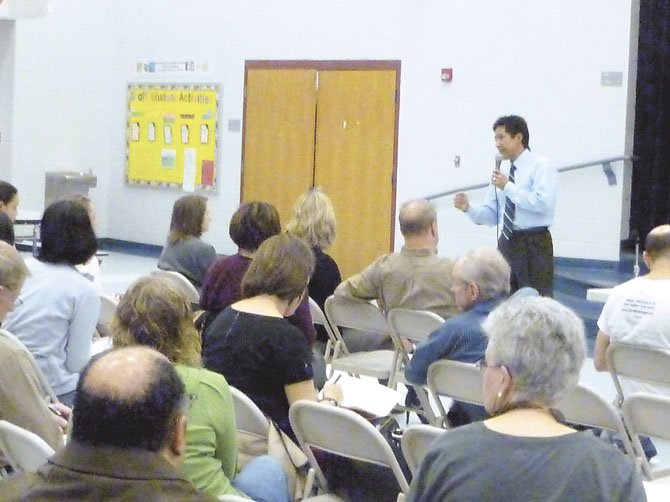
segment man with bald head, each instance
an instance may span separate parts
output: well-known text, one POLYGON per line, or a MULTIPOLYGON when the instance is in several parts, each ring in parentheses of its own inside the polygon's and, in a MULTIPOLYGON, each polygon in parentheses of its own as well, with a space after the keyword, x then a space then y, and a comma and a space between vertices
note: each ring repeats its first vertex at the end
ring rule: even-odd
POLYGON ((380 307, 386 312, 394 308, 404 308, 418 310, 429 310, 447 319, 458 312, 452 291, 452 271, 454 263, 451 259, 437 257, 437 245, 439 240, 436 210, 426 199, 410 200, 401 205, 399 216, 400 229, 405 242, 400 252, 384 255, 379 258, 360 273, 342 282, 336 289, 334 295, 339 298, 354 300, 377 300, 380 307))
MULTIPOLYGON (((665 224, 652 229, 646 237, 643 260, 649 270, 648 274, 630 280, 614 288, 604 306, 597 324, 599 330, 597 334, 593 358, 596 371, 607 371, 606 352, 610 343, 617 342, 670 349, 670 225, 665 224)), ((630 395, 637 392, 644 392, 670 396, 668 387, 620 377, 620 381, 625 394, 630 395)), ((656 449, 649 439, 641 437, 641 441, 648 459, 656 455, 656 449)))
MULTIPOLYGON (((599 329, 593 356, 595 368, 599 371, 607 371, 605 355, 610 342, 621 342, 670 349, 670 225, 665 224, 657 227, 650 231, 646 238, 643 259, 649 270, 648 274, 630 280, 614 288, 603 308, 597 324, 599 329)), ((667 388, 637 381, 631 381, 621 378, 625 392, 649 392, 669 395, 667 388)))
POLYGON ((133 500, 190 501, 213 500, 198 492, 178 471, 183 459, 185 450, 186 412, 188 401, 181 379, 168 360, 158 352, 145 347, 131 347, 108 352, 90 362, 81 374, 75 398, 71 438, 65 446, 34 474, 26 474, 0 483, 3 500, 133 500))

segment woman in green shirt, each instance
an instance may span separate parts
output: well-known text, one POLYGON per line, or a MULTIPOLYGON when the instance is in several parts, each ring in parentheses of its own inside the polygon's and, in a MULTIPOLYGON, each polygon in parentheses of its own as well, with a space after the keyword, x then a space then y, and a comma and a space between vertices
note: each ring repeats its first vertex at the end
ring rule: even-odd
POLYGON ((132 284, 119 303, 112 327, 114 348, 135 345, 147 345, 164 354, 175 366, 183 380, 191 401, 188 415, 186 457, 182 468, 184 473, 198 489, 217 497, 226 494, 233 494, 263 501, 288 501, 288 495, 285 475, 279 463, 266 455, 252 460, 236 477, 236 464, 237 452, 235 418, 232 399, 228 384, 223 376, 202 368, 200 362, 200 338, 193 324, 190 304, 183 294, 175 288, 169 280, 154 276, 146 276, 132 284))

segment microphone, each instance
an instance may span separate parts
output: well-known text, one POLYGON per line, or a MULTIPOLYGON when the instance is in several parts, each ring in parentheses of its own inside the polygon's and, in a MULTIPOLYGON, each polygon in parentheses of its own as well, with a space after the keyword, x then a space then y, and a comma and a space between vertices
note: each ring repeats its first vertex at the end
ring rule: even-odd
POLYGON ((503 161, 503 157, 501 154, 497 154, 495 157, 495 170, 499 171, 501 166, 501 162, 503 161))

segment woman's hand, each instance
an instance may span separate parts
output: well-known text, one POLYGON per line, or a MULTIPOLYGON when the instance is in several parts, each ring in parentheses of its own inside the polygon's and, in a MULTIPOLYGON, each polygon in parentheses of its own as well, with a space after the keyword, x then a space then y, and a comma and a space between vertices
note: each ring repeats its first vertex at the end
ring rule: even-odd
POLYGON ((324 400, 333 400, 339 405, 343 402, 343 390, 341 385, 336 383, 328 383, 324 385, 322 393, 324 400))

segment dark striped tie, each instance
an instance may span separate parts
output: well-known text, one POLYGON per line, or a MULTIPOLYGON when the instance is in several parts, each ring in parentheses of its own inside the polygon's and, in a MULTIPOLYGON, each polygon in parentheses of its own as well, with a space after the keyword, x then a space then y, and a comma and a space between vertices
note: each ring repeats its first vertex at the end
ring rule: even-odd
MULTIPOLYGON (((515 216, 515 205, 508 196, 506 199, 503 222, 503 226, 502 233, 505 239, 509 240, 511 238, 513 231, 513 223, 515 216)), ((509 174, 509 181, 514 183, 515 179, 514 177, 516 169, 516 167, 512 162, 511 167, 509 174)))

